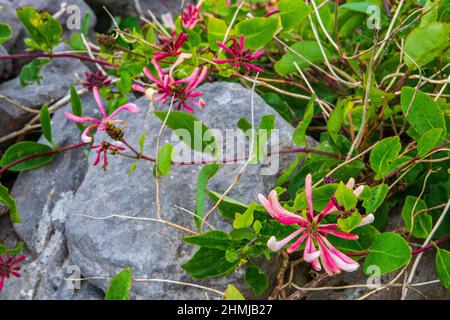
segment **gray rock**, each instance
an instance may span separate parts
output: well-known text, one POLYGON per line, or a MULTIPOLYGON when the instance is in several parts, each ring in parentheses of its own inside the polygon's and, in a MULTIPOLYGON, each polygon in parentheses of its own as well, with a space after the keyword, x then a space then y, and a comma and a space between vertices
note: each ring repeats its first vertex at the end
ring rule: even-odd
MULTIPOLYGON (((44 103, 50 104, 66 95, 71 85, 77 81, 76 75, 82 76, 89 69, 77 59, 59 58, 51 61, 42 68, 41 73, 42 80, 40 84, 32 84, 25 87, 22 87, 18 78, 7 81, 0 85, 0 94, 7 97, 18 104, 33 109, 40 109, 44 103)), ((0 98, 0 136, 3 136, 13 131, 18 129, 35 115, 25 111, 5 100, 0 98)), ((55 51, 61 51, 69 49, 63 44, 57 47, 55 51)))
POLYGON ((11 28, 13 32, 11 39, 4 43, 4 47, 9 51, 14 45, 22 29, 22 25, 16 15, 16 9, 15 2, 8 0, 0 0, 0 21, 3 23, 8 24, 11 28))
MULTIPOLYGON (((87 170, 87 160, 82 151, 78 149, 59 154, 51 164, 32 171, 20 174, 11 192, 16 201, 23 223, 14 225, 16 232, 27 245, 31 253, 27 255, 27 259, 24 263, 24 274, 18 286, 7 289, 10 299, 102 299, 102 293, 91 286, 87 283, 83 282, 80 290, 71 290, 66 284, 64 278, 70 276, 66 272, 71 270, 69 262, 64 229, 66 214, 66 208, 70 203, 74 193, 82 181, 87 170)), ((67 105, 55 113, 52 120, 53 126, 54 142, 62 147, 80 142, 80 133, 76 126, 64 117, 64 112, 69 111, 71 106, 67 105)), ((98 116, 97 106, 91 94, 81 97, 86 114, 98 116)), ((46 143, 43 137, 38 142, 46 143)))
MULTIPOLYGON (((84 276, 113 276, 122 268, 131 267, 135 278, 167 279, 205 284, 223 290, 230 281, 236 282, 236 276, 223 277, 205 281, 195 282, 179 266, 191 257, 197 248, 183 244, 180 238, 187 234, 158 222, 114 218, 95 220, 90 217, 102 218, 113 214, 133 217, 156 218, 155 182, 150 165, 141 163, 132 175, 127 172, 133 162, 123 157, 110 159, 110 167, 106 173, 99 168, 90 167, 86 176, 67 211, 68 218, 66 228, 71 263, 80 267, 84 276)), ((227 128, 234 128, 241 117, 250 118, 250 91, 235 83, 216 83, 203 85, 206 108, 196 115, 211 129, 217 129, 223 132, 227 128)), ((194 229, 193 217, 174 207, 177 205, 195 212, 195 189, 199 166, 173 166, 169 175, 161 178, 161 213, 164 219, 194 229)), ((196 288, 157 282, 135 283, 131 292, 136 299, 205 299, 205 292, 196 288)), ((256 199, 258 193, 267 193, 274 183, 275 176, 261 176, 262 165, 251 165, 232 190, 229 195, 246 203, 256 199)), ((161 123, 153 117, 146 119, 145 113, 137 116, 124 113, 123 119, 127 121, 128 130, 125 137, 135 145, 143 132, 147 132, 146 153, 155 155, 155 142, 161 123)), ((224 193, 243 165, 223 165, 209 184, 208 189, 224 193)), ((280 131, 280 140, 281 148, 286 148, 290 146, 293 128, 277 114, 276 124, 280 131)), ((259 123, 262 115, 276 112, 267 105, 260 97, 255 95, 255 123, 259 123)), ((216 227, 225 228, 230 227, 217 212, 209 221, 216 227)), ((161 145, 170 141, 171 130, 166 128, 161 138, 161 145)), ((135 102, 145 110, 148 104, 145 97, 135 102)), ((91 281, 95 285, 104 290, 108 281, 91 281)), ((177 154, 173 160, 188 160, 177 154)), ((97 135, 96 140, 99 142, 106 137, 97 135)), ((209 293, 211 298, 217 298, 217 295, 209 293)), ((95 155, 90 155, 91 162, 95 155)))
MULTIPOLYGON (((11 74, 12 70, 12 65, 11 60, 0 60, 0 80, 6 79, 11 74)), ((0 46, 0 55, 8 55, 8 53, 5 48, 1 45, 0 46)))
MULTIPOLYGON (((94 10, 98 11, 102 10, 102 6, 105 6, 115 14, 121 16, 138 15, 138 11, 136 8, 135 1, 123 0, 85 0, 94 10)), ((160 18, 162 14, 172 13, 172 15, 176 15, 180 11, 182 0, 139 0, 139 3, 144 14, 147 15, 147 10, 151 10, 155 16, 155 17, 160 18)), ((186 4, 191 1, 185 1, 186 4)))

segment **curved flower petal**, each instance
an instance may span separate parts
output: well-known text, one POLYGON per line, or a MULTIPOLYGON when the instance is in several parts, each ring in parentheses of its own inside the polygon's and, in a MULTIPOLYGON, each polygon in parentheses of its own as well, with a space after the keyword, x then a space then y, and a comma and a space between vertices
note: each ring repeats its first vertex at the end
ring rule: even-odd
POLYGON ((132 90, 143 93, 145 93, 147 89, 142 86, 137 84, 133 84, 132 86, 132 90))
POLYGON ((310 174, 308 174, 305 179, 305 184, 306 198, 308 203, 309 211, 307 212, 307 216, 312 223, 314 215, 313 209, 312 190, 312 175, 310 174))
POLYGON ((258 198, 260 202, 264 207, 266 210, 273 218, 282 223, 290 225, 290 224, 294 224, 298 223, 297 219, 286 218, 280 217, 280 214, 273 209, 270 203, 263 195, 259 194, 258 193, 258 198))
POLYGON ((111 114, 107 119, 107 120, 111 120, 113 118, 119 113, 124 110, 125 110, 132 113, 138 113, 140 112, 140 108, 136 105, 132 103, 127 103, 120 107, 111 114))
POLYGON ((358 235, 334 230, 322 229, 319 231, 328 234, 334 235, 334 236, 348 240, 356 240, 360 237, 358 235))
POLYGON ((81 136, 81 140, 86 143, 91 143, 93 141, 92 137, 91 137, 88 135, 91 130, 96 127, 99 127, 96 125, 91 125, 87 127, 86 127, 84 131, 83 131, 81 136))
POLYGON ((89 117, 82 117, 76 116, 68 112, 65 112, 64 114, 66 118, 67 118, 72 121, 79 123, 92 122, 97 123, 101 123, 101 121, 95 118, 89 117))
POLYGON ((320 238, 321 237, 316 237, 317 242, 318 242, 320 254, 320 259, 324 268, 324 270, 328 273, 326 274, 333 275, 338 274, 340 273, 340 269, 337 264, 335 260, 333 258, 329 249, 328 249, 320 238))
POLYGON ((269 194, 269 205, 272 210, 273 215, 271 215, 279 218, 275 218, 281 222, 282 222, 280 219, 284 220, 293 221, 293 223, 297 223, 301 225, 301 226, 305 226, 307 225, 307 221, 302 217, 298 215, 292 213, 282 207, 278 200, 278 198, 277 194, 275 190, 272 190, 269 194))
POLYGON ((93 91, 95 99, 103 116, 104 120, 105 119, 107 118, 107 114, 102 101, 101 96, 97 87, 93 87, 93 91))
POLYGON ((316 251, 314 244, 310 236, 308 236, 308 237, 305 244, 305 248, 304 252, 303 257, 306 262, 310 263, 317 259, 320 255, 320 251, 316 251))
POLYGON ((99 163, 101 159, 101 155, 103 151, 104 150, 99 149, 97 152, 97 155, 95 161, 94 160, 93 166, 97 166, 99 163))
POLYGON ((305 232, 305 233, 290 246, 288 248, 286 251, 289 254, 293 252, 302 244, 304 240, 308 235, 309 234, 305 232))
POLYGON ((340 251, 333 246, 326 238, 322 238, 322 239, 329 249, 332 255, 335 259, 335 261, 339 267, 341 269, 348 272, 352 272, 358 269, 359 267, 359 263, 350 258, 340 251))
POLYGON ((289 242, 296 237, 302 232, 303 232, 303 229, 299 229, 294 232, 283 239, 279 241, 278 242, 274 236, 273 236, 268 240, 267 245, 268 248, 273 251, 278 251, 282 248, 289 242))

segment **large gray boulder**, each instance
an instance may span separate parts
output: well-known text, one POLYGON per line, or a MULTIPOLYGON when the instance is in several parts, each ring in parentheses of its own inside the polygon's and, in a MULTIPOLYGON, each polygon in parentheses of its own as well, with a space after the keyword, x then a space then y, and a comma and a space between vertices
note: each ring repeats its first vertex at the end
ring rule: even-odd
MULTIPOLYGON (((58 58, 51 61, 43 67, 40 74, 42 78, 41 84, 35 83, 22 88, 18 77, 5 82, 0 85, 0 95, 4 96, 18 104, 31 109, 39 110, 43 104, 49 104, 58 100, 66 95, 71 85, 77 81, 77 75, 81 77, 86 72, 90 70, 77 59, 62 58, 58 58)), ((0 137, 19 129, 29 120, 36 115, 20 108, 8 101, 0 98, 0 137)), ((66 45, 62 44, 57 47, 55 51, 61 51, 68 50, 66 45)))
MULTIPOLYGON (((92 218, 100 218, 115 214, 132 217, 156 218, 155 180, 152 174, 152 166, 148 163, 140 163, 133 175, 128 172, 133 161, 123 157, 110 157, 110 166, 106 173, 98 167, 90 167, 83 182, 72 201, 66 208, 68 219, 65 227, 71 264, 79 266, 84 277, 116 275, 122 268, 132 267, 134 277, 194 282, 180 266, 190 258, 198 248, 183 244, 181 239, 186 233, 157 222, 123 218, 113 218, 98 220, 92 218)), ((235 83, 211 83, 201 87, 205 92, 203 97, 207 105, 205 109, 197 113, 197 117, 211 129, 222 131, 235 128, 238 121, 241 117, 251 118, 251 91, 235 83)), ((161 213, 163 218, 194 230, 193 217, 176 208, 175 205, 195 212, 195 189, 199 166, 173 166, 170 174, 161 178, 161 213)), ((132 291, 133 296, 138 299, 205 299, 205 293, 201 290, 190 287, 158 282, 134 283, 132 291)), ((246 203, 256 200, 258 193, 267 193, 273 185, 276 176, 261 176, 262 165, 251 165, 232 190, 229 195, 246 203)), ((127 124, 126 139, 135 145, 143 132, 147 132, 148 137, 145 146, 145 152, 155 155, 156 137, 162 122, 143 113, 139 115, 124 114, 123 118, 127 124)), ((208 184, 208 189, 223 193, 235 178, 242 165, 223 165, 215 177, 208 184)), ((280 130, 280 148, 290 148, 293 128, 277 114, 276 125, 280 130)), ((277 113, 255 94, 255 121, 257 125, 263 115, 277 113)), ((224 277, 206 281, 196 282, 224 290, 230 281, 235 281, 235 277, 224 277)), ((217 211, 209 221, 218 228, 229 228, 220 215, 217 211)), ((166 128, 161 138, 161 145, 169 142, 172 134, 170 129, 166 128)), ((108 286, 108 281, 99 280, 90 282, 104 290, 108 286)), ((145 97, 135 101, 144 111, 148 107, 148 102, 145 97)), ((104 135, 96 135, 97 142, 107 139, 104 135)), ((174 160, 181 161, 186 159, 177 154, 174 160)), ((94 160, 95 154, 91 154, 90 162, 94 160)))
MULTIPOLYGON (((23 275, 20 279, 11 279, 11 284, 4 290, 9 294, 4 299, 97 299, 102 298, 102 293, 86 283, 82 283, 81 290, 71 290, 64 278, 71 276, 72 268, 69 262, 64 229, 66 214, 66 209, 79 185, 82 183, 88 167, 87 159, 81 150, 77 149, 57 155, 52 163, 38 169, 20 174, 11 192, 16 201, 23 223, 14 225, 15 230, 21 239, 26 243, 28 251, 27 258, 22 264, 24 268, 23 275)), ((64 116, 64 111, 70 111, 70 105, 66 105, 55 113, 52 119, 54 142, 59 146, 66 146, 78 143, 80 139, 80 133, 76 126, 64 116)), ((99 116, 97 106, 91 93, 81 96, 86 115, 99 116)), ((41 136, 40 143, 46 143, 45 139, 41 136)))

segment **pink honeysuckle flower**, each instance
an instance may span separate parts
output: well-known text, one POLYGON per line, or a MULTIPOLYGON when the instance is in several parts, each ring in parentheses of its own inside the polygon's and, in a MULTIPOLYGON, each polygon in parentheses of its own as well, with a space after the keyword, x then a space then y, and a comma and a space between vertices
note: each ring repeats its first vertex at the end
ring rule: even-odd
POLYGON ((97 149, 97 156, 93 164, 95 166, 97 166, 100 162, 103 155, 103 164, 102 168, 106 171, 108 164, 108 159, 107 155, 109 150, 111 154, 114 154, 121 151, 124 151, 126 148, 120 146, 114 145, 104 141, 100 144, 92 147, 91 149, 97 149))
POLYGON ((154 52, 154 56, 156 60, 160 60, 172 56, 179 56, 181 52, 180 50, 183 44, 188 38, 188 34, 181 33, 177 36, 176 32, 173 31, 170 38, 162 35, 158 36, 161 41, 161 45, 160 49, 164 52, 154 52))
MULTIPOLYGON (((203 91, 196 91, 197 87, 204 81, 208 72, 207 66, 202 68, 203 69, 195 68, 192 74, 184 79, 176 80, 173 75, 174 69, 178 65, 189 55, 185 54, 181 54, 177 60, 169 70, 169 73, 165 73, 160 66, 157 60, 153 58, 152 62, 158 73, 158 78, 156 77, 145 67, 143 72, 153 82, 152 86, 156 88, 156 94, 160 95, 156 98, 152 98, 153 101, 160 101, 164 104, 171 101, 172 97, 174 97, 174 104, 179 111, 182 107, 189 112, 194 112, 193 106, 201 109, 205 106, 205 102, 201 99, 197 100, 203 93, 203 91)), ((133 90, 147 94, 149 89, 136 84, 132 86, 133 90)))
POLYGON ((186 8, 183 10, 181 18, 182 20, 182 25, 184 28, 192 30, 197 24, 201 20, 201 16, 200 9, 203 3, 203 0, 200 0, 195 6, 190 3, 188 3, 186 8))
MULTIPOLYGON (((335 223, 329 224, 321 224, 322 219, 328 214, 337 210, 332 200, 320 214, 316 215, 314 213, 312 197, 312 179, 311 174, 308 174, 305 180, 306 197, 308 205, 308 209, 305 217, 292 213, 282 207, 278 200, 276 190, 271 191, 267 200, 262 194, 258 195, 259 200, 271 216, 276 220, 283 224, 292 225, 298 224, 299 228, 287 237, 279 241, 273 236, 267 242, 268 248, 274 251, 278 251, 294 239, 298 237, 296 241, 287 248, 287 253, 293 253, 304 241, 305 245, 303 256, 304 260, 311 264, 317 271, 321 270, 322 266, 327 273, 331 275, 340 273, 341 270, 349 272, 355 271, 359 266, 359 264, 334 247, 327 239, 328 234, 348 240, 354 240, 358 239, 358 235, 348 233, 337 230, 339 225, 335 223)), ((373 222, 373 215, 370 214, 362 219, 360 226, 373 222)), ((365 186, 360 186, 353 191, 357 197, 363 190, 365 186)), ((353 190, 355 182, 352 177, 347 184, 348 188, 353 190)))
POLYGON ((261 72, 265 71, 263 69, 250 62, 259 58, 264 54, 264 50, 260 50, 254 53, 252 53, 250 49, 245 49, 245 39, 244 35, 240 35, 239 43, 236 37, 232 37, 232 47, 229 48, 224 42, 217 41, 217 45, 233 57, 226 59, 214 59, 213 62, 220 64, 224 64, 228 63, 233 65, 235 70, 239 70, 240 66, 250 71, 261 72))
POLYGON ((8 279, 12 276, 19 278, 20 277, 20 273, 21 267, 17 265, 27 257, 23 256, 20 256, 16 258, 12 256, 8 255, 5 260, 4 258, 0 256, 0 292, 2 289, 6 278, 7 279, 8 279))
POLYGON ((82 117, 76 116, 68 112, 65 112, 65 116, 70 120, 79 123, 90 123, 82 133, 81 140, 86 143, 91 143, 93 139, 89 135, 90 131, 95 128, 100 131, 105 131, 108 126, 117 124, 122 122, 122 120, 113 120, 120 112, 125 110, 132 113, 139 113, 140 111, 139 107, 132 103, 127 103, 123 105, 116 110, 110 115, 108 116, 104 107, 99 91, 97 87, 93 87, 93 93, 102 115, 102 119, 98 119, 91 117, 82 117))

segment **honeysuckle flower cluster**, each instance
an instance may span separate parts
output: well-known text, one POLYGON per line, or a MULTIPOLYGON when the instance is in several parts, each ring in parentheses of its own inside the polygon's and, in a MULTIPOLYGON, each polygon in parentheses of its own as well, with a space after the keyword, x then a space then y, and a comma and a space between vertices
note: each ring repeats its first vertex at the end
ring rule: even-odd
POLYGON ((244 35, 240 35, 239 42, 236 37, 232 37, 232 46, 228 47, 224 42, 217 41, 217 45, 227 52, 232 57, 225 59, 214 59, 213 62, 220 64, 225 64, 227 63, 233 65, 236 72, 241 67, 242 67, 249 71, 261 72, 265 71, 263 69, 251 63, 251 61, 258 59, 264 54, 264 50, 260 50, 254 53, 249 49, 245 49, 245 39, 244 35))
POLYGON ((200 9, 203 3, 203 0, 201 0, 194 6, 193 4, 189 3, 188 3, 186 7, 183 11, 181 16, 182 26, 187 29, 192 30, 197 24, 201 20, 201 16, 200 9))
POLYGON ((103 72, 99 70, 95 73, 87 72, 85 74, 85 82, 82 83, 84 87, 90 90, 92 90, 94 87, 101 88, 109 86, 111 84, 111 80, 108 75, 103 73, 103 72))
MULTIPOLYGON (((271 216, 282 224, 291 225, 298 225, 298 229, 284 239, 277 241, 275 237, 271 237, 266 245, 273 251, 277 251, 281 249, 290 242, 295 239, 297 240, 286 249, 287 253, 292 253, 304 243, 305 243, 303 256, 304 260, 312 265, 315 270, 319 271, 323 268, 330 275, 338 274, 343 270, 349 272, 355 271, 359 266, 359 264, 337 249, 328 241, 327 236, 331 235, 348 240, 354 240, 358 239, 358 235, 339 231, 337 223, 326 224, 322 223, 323 218, 329 214, 338 210, 335 206, 334 202, 330 200, 327 206, 317 216, 314 212, 312 194, 312 175, 308 174, 305 180, 306 197, 308 205, 308 209, 306 213, 306 218, 288 211, 282 207, 278 200, 276 190, 271 191, 267 200, 262 194, 258 196, 259 200, 271 216)), ((368 224, 373 222, 374 217, 371 213, 362 219, 360 226, 368 224)), ((353 178, 348 181, 346 187, 352 190, 355 184, 355 180, 353 178)), ((353 191, 356 197, 363 191, 364 186, 360 186, 353 191)))
POLYGON ((160 60, 169 57, 179 56, 182 52, 180 50, 184 43, 188 38, 188 34, 184 33, 177 34, 174 30, 169 38, 163 35, 159 35, 158 39, 159 38, 161 42, 160 50, 163 52, 154 52, 154 56, 156 60, 160 60))
POLYGON ((7 254, 6 258, 0 256, 0 291, 1 291, 4 285, 5 280, 10 278, 12 276, 19 278, 21 276, 19 272, 20 272, 21 268, 18 264, 22 262, 26 257, 22 255, 16 258, 7 254))
POLYGON ((79 123, 90 123, 85 129, 82 133, 81 140, 86 143, 91 143, 93 140, 89 134, 91 130, 96 129, 100 131, 106 131, 111 138, 115 140, 120 140, 123 136, 123 130, 115 125, 124 121, 122 120, 114 119, 119 113, 123 111, 127 111, 133 113, 139 113, 140 111, 139 107, 132 103, 127 103, 121 106, 110 115, 108 116, 105 108, 102 101, 100 93, 97 87, 93 87, 93 92, 94 96, 102 115, 102 119, 98 119, 91 117, 82 117, 76 116, 68 112, 65 112, 65 116, 70 120, 79 123))
MULTIPOLYGON (((199 68, 195 68, 191 75, 183 79, 176 80, 173 74, 176 67, 189 55, 185 54, 181 54, 179 58, 171 67, 167 73, 163 70, 156 59, 152 59, 152 63, 156 69, 158 74, 157 77, 152 74, 149 69, 145 67, 143 71, 146 76, 153 82, 152 85, 156 90, 157 97, 152 97, 153 102, 160 101, 164 104, 170 103, 173 96, 173 103, 179 111, 182 107, 189 112, 194 112, 194 108, 202 109, 205 105, 205 102, 200 98, 203 94, 203 91, 197 91, 197 87, 204 81, 208 72, 208 67, 199 68)), ((134 84, 132 88, 136 91, 146 94, 148 97, 154 95, 149 93, 149 88, 134 84)))

